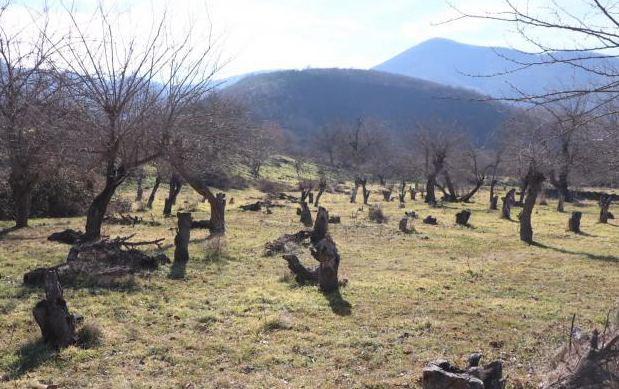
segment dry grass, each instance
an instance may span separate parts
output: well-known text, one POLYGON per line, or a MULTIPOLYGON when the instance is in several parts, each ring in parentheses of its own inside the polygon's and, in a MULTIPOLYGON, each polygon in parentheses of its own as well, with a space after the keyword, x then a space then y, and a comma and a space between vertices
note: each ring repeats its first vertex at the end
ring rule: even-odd
MULTIPOLYGON (((398 233, 397 223, 404 211, 394 202, 380 204, 390 223, 382 225, 367 221, 367 211, 356 212, 361 205, 349 205, 346 195, 325 193, 321 201, 326 208, 342 217, 342 224, 330 226, 342 257, 341 274, 350 281, 339 296, 325 296, 313 287, 298 287, 288 276, 284 259, 262 257, 264 242, 301 229, 294 205, 273 209, 273 215, 239 211, 238 206, 262 197, 260 192, 250 190, 231 193, 237 203, 227 211, 228 232, 226 241, 207 246, 204 231, 192 231, 191 257, 184 280, 169 278, 169 265, 148 276, 138 278, 135 286, 122 288, 66 288, 65 295, 71 308, 102 329, 102 345, 87 349, 72 347, 55 354, 37 342, 39 334, 30 312, 42 292, 22 287, 22 273, 35 267, 59 263, 66 257, 68 246, 45 241, 48 234, 68 227, 81 228, 84 219, 34 220, 32 228, 7 234, 0 242, 0 371, 11 380, 0 385, 19 388, 36 381, 70 387, 230 387, 417 387, 422 367, 430 360, 443 356, 462 364, 470 352, 481 351, 489 358, 504 358, 510 382, 532 387, 541 380, 540 368, 567 335, 572 313, 578 313, 577 322, 583 328, 602 327, 608 309, 617 303, 619 292, 619 224, 596 224, 597 208, 593 203, 577 209, 583 212, 582 236, 565 232, 568 215, 554 212, 555 203, 536 208, 534 218, 537 246, 524 246, 517 238, 518 223, 500 220, 497 213, 486 211, 486 192, 479 194, 476 203, 429 210, 420 200, 407 203, 407 209, 438 217, 439 226, 428 226, 416 221, 417 236, 398 233), (471 207, 473 228, 455 227, 455 212, 471 207)), ((173 242, 175 219, 160 216, 163 200, 159 198, 152 215, 163 226, 155 227, 105 226, 105 233, 115 236, 135 233, 138 240, 165 237, 168 244, 173 242)), ((188 190, 182 191, 178 204, 197 206, 196 219, 207 218, 207 206, 188 190)), ((378 202, 381 196, 375 192, 370 200, 378 202)))

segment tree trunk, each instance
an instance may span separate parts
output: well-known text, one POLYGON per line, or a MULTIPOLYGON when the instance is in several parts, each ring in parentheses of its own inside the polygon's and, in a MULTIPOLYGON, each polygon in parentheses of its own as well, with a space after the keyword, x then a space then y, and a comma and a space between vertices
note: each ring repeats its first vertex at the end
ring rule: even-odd
POLYGON ((446 198, 446 200, 450 202, 454 202, 458 201, 458 197, 453 183, 447 170, 445 170, 443 174, 443 175, 445 179, 446 187, 448 192, 446 198))
POLYGON ((183 213, 179 212, 177 215, 178 221, 177 228, 177 232, 174 243, 175 243, 174 262, 179 263, 184 263, 188 262, 189 258, 188 246, 189 242, 192 223, 192 217, 191 213, 183 213))
POLYGON ((351 192, 350 203, 356 203, 356 199, 359 187, 359 185, 356 181, 355 184, 355 185, 351 192))
POLYGON ((502 208, 501 217, 504 219, 510 220, 511 218, 511 208, 513 205, 515 201, 515 189, 511 189, 502 200, 503 201, 502 208))
POLYGON ((366 186, 366 182, 365 180, 363 186, 362 184, 363 194, 363 201, 365 205, 368 205, 369 197, 371 193, 371 192, 366 186))
POLYGON ((314 202, 314 197, 313 192, 309 192, 308 197, 308 203, 311 204, 314 202))
POLYGON ((180 177, 176 174, 172 174, 170 180, 168 198, 165 200, 163 214, 165 216, 170 216, 171 214, 173 205, 176 203, 177 197, 180 192, 182 187, 182 183, 180 177))
POLYGON ((497 182, 497 180, 493 178, 491 181, 490 188, 489 198, 490 206, 490 210, 496 210, 497 208, 497 204, 498 197, 495 194, 495 189, 497 182), (495 199, 496 196, 497 200, 493 200, 495 199), (494 203, 494 208, 493 206, 494 203))
POLYGON ((58 272, 54 269, 48 269, 44 275, 44 282, 46 298, 38 302, 33 310, 33 316, 41 331, 44 341, 53 347, 57 349, 66 347, 76 342, 77 338, 75 331, 75 317, 69 313, 67 304, 63 297, 63 292, 59 281, 58 272))
POLYGON ((520 218, 520 239, 529 244, 533 244, 533 230, 531 221, 533 209, 535 205, 538 195, 542 187, 542 184, 545 178, 542 173, 535 171, 530 171, 527 181, 527 190, 523 205, 523 209, 520 218))
POLYGON ((155 199, 155 197, 161 182, 161 176, 158 174, 156 177, 154 185, 148 199, 147 203, 146 208, 151 209, 152 209, 153 203, 155 199))
POLYGON ((572 212, 572 214, 568 221, 568 231, 576 233, 581 233, 580 226, 582 216, 582 212, 580 212, 574 211, 576 212, 572 212))
POLYGON ((217 193, 214 198, 207 196, 207 200, 209 201, 211 212, 211 225, 210 230, 211 236, 219 236, 225 234, 225 211, 226 201, 224 193, 217 193))
POLYGON ((383 200, 386 202, 388 202, 391 200, 392 190, 388 189, 383 189, 382 192, 383 196, 383 200))
POLYGON ((498 201, 499 197, 498 195, 494 195, 491 199, 490 201, 490 205, 489 209, 492 210, 497 210, 498 208, 498 201))
POLYGON ((325 238, 328 233, 329 216, 327 211, 324 207, 319 207, 314 226, 310 239, 313 244, 317 244, 320 241, 325 238))
POLYGON ((559 197, 557 207, 557 211, 560 212, 564 212, 564 194, 560 193, 559 193, 559 197))
POLYGON ((319 206, 320 199, 326 189, 327 185, 326 179, 325 178, 321 178, 319 182, 319 187, 318 185, 319 190, 315 199, 314 206, 317 207, 319 206))
POLYGON ((600 210, 599 222, 602 223, 606 224, 607 223, 609 218, 610 218, 610 211, 609 211, 612 200, 612 196, 608 195, 602 195, 600 198, 599 202, 600 210))
POLYGON ((430 205, 435 205, 436 203, 435 187, 436 185, 436 175, 432 174, 427 177, 426 190, 425 198, 425 202, 429 204, 430 205))
POLYGON ((303 202, 302 201, 301 206, 300 220, 303 225, 307 227, 311 227, 313 225, 312 216, 309 208, 307 202, 303 202))
POLYGON ((142 201, 143 197, 143 174, 141 173, 137 176, 136 181, 137 188, 136 193, 136 201, 142 201))
POLYGON ((27 228, 30 215, 31 207, 32 194, 34 187, 34 180, 30 179, 24 175, 18 174, 11 172, 9 179, 9 183, 15 208, 15 216, 16 228, 27 228))
POLYGON ((101 235, 101 227, 109 204, 118 186, 123 182, 127 175, 120 173, 116 176, 106 178, 106 183, 103 189, 93 200, 87 212, 86 226, 83 241, 91 241, 98 240, 101 235))
POLYGON ((483 180, 478 180, 475 187, 467 194, 460 198, 460 201, 465 202, 469 202, 474 195, 476 194, 483 184, 483 180))

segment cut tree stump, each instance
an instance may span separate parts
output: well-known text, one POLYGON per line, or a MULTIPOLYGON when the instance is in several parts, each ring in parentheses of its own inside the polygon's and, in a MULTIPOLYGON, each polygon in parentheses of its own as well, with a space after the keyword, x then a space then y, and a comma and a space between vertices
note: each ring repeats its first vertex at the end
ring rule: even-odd
POLYGON ((313 224, 311 212, 308 206, 307 202, 301 202, 301 205, 300 220, 303 225, 307 227, 311 227, 313 224))
POLYGON ((425 224, 432 225, 436 225, 438 224, 437 219, 430 215, 423 220, 424 225, 425 224))
POLYGON ((506 195, 506 196, 502 198, 503 203, 502 208, 501 217, 504 219, 510 220, 511 218, 511 208, 515 203, 515 189, 511 189, 506 195))
POLYGON ((409 224, 410 218, 407 216, 401 219, 399 223, 399 230, 405 234, 409 234, 415 232, 414 228, 409 224))
POLYGON ((57 349, 66 347, 77 342, 77 336, 75 331, 76 323, 75 316, 69 313, 67 304, 63 297, 63 291, 59 281, 58 271, 49 269, 44 273, 44 285, 46 298, 38 302, 33 310, 33 316, 41 331, 44 341, 48 344, 57 349))
POLYGON ((498 201, 499 197, 500 196, 496 195, 491 198, 490 209, 493 210, 497 210, 498 208, 498 201))
POLYGON ((191 213, 182 212, 178 212, 177 215, 178 220, 177 229, 177 233, 174 241, 175 245, 174 262, 186 263, 189 259, 188 245, 190 240, 190 235, 192 224, 192 218, 191 213))
POLYGON ((313 230, 310 235, 311 244, 310 249, 311 255, 319 262, 319 266, 315 269, 311 270, 302 265, 298 257, 293 254, 287 254, 282 257, 287 261, 289 269, 295 276, 296 281, 302 284, 318 284, 323 292, 331 292, 339 288, 338 272, 340 259, 335 243, 328 233, 328 222, 329 218, 327 210, 320 206, 313 230))
POLYGON ((471 215, 471 211, 467 210, 464 210, 456 214, 456 224, 464 226, 469 226, 469 222, 471 215))
POLYGON ((568 221, 568 231, 576 233, 581 233, 580 227, 582 215, 582 212, 576 211, 571 213, 572 214, 568 221))
POLYGON ((602 223, 608 223, 608 220, 614 218, 610 212, 609 209, 613 199, 611 195, 601 195, 600 198, 599 202, 600 210, 599 222, 602 223))

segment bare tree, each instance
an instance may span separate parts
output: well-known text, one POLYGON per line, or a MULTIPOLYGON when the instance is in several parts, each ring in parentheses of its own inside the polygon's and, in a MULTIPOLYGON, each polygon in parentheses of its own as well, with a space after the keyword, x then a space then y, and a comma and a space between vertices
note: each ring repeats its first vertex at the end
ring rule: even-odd
POLYGON ((15 33, 7 26, 10 1, 5 1, 0 7, 0 145, 3 149, 2 158, 9 171, 9 182, 15 207, 16 228, 27 227, 29 218, 32 194, 34 188, 46 168, 52 168, 57 149, 61 144, 60 133, 66 119, 63 79, 50 71, 50 58, 55 49, 55 41, 47 26, 47 13, 32 16, 43 21, 39 24, 31 23, 26 30, 21 28, 15 33), (26 33, 36 31, 33 38, 26 33))
POLYGON ((163 148, 170 137, 170 132, 179 119, 186 120, 190 111, 185 108, 201 97, 215 68, 209 66, 212 53, 210 44, 206 49, 199 49, 191 39, 191 31, 183 40, 176 42, 169 34, 166 15, 151 25, 150 33, 138 36, 120 36, 118 28, 123 19, 107 12, 100 4, 94 16, 85 24, 78 20, 71 9, 66 10, 71 23, 71 36, 66 45, 58 50, 56 61, 57 69, 67 69, 66 76, 71 79, 70 88, 73 98, 82 109, 83 119, 75 140, 96 161, 102 165, 104 180, 103 187, 90 206, 87 214, 85 240, 94 240, 100 236, 104 214, 113 195, 132 170, 161 156, 163 148), (94 27, 99 34, 95 36, 87 35, 94 27))

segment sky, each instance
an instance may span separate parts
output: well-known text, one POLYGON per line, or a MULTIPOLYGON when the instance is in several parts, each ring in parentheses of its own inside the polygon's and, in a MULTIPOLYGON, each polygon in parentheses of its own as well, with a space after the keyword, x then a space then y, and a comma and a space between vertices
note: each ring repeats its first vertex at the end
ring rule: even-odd
MULTIPOLYGON (((175 30, 180 36, 190 25, 205 41, 207 36, 216 37, 224 66, 218 74, 218 78, 264 70, 334 67, 371 68, 413 46, 431 38, 439 37, 451 39, 464 43, 488 46, 504 46, 527 50, 527 44, 509 25, 471 19, 442 23, 458 15, 454 7, 474 13, 497 11, 503 6, 503 0, 175 0, 76 0, 72 1, 46 0, 59 19, 64 12, 61 5, 74 7, 85 19, 98 1, 102 1, 105 7, 126 13, 127 19, 120 25, 127 35, 140 32, 152 17, 166 9, 176 23, 175 30)), ((12 22, 20 25, 44 0, 14 0, 22 12, 16 12, 12 22)), ((583 0, 561 0, 561 4, 569 4, 570 9, 579 9, 583 0)))

